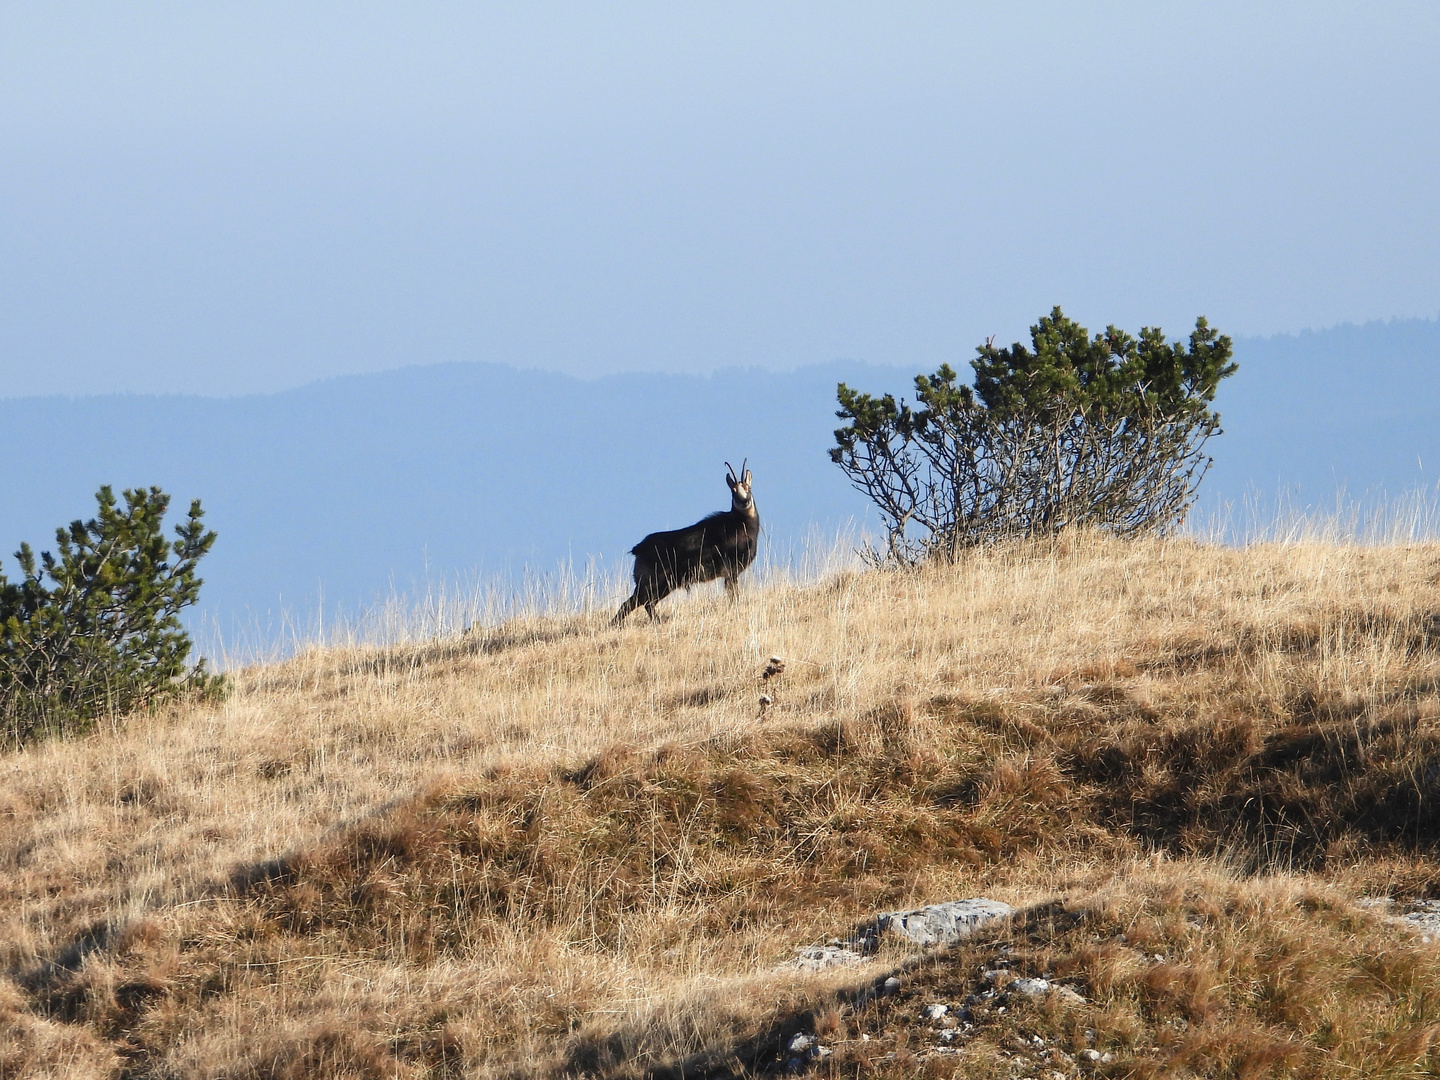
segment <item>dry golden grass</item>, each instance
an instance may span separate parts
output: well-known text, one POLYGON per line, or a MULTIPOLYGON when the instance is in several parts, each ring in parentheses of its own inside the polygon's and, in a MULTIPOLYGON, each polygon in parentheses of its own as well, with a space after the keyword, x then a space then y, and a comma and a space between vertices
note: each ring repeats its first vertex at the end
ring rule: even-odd
POLYGON ((1092 1071, 1082 1063, 1040 1062, 1031 1037, 1073 1054, 1090 1039, 1112 1056, 1102 1075, 1430 1075, 1440 996, 1434 949, 1353 899, 1437 893, 1440 769, 1440 546, 1265 545, 1236 550, 1181 540, 1125 543, 1083 536, 1055 546, 1001 548, 920 573, 840 573, 816 585, 757 588, 735 606, 708 592, 671 604, 663 622, 609 629, 604 616, 523 619, 465 636, 391 649, 327 648, 240 673, 224 705, 180 707, 0 758, 0 1076, 286 1076, 735 1075, 787 1066, 779 1047, 794 1032, 815 1027, 837 1047, 820 1073, 885 1076, 1092 1071), (891 947, 864 968, 803 976, 781 966, 797 946, 847 934, 875 909, 987 894, 1028 910, 1015 925, 938 956, 915 959, 891 947), (916 1015, 921 999, 963 1001, 999 957, 1016 972, 1053 974, 1085 993, 1085 1007, 980 1005, 963 1053, 942 1056, 916 1015), (877 999, 868 988, 903 967, 903 992, 877 999), (761 682, 770 656, 785 657, 785 673, 761 682))

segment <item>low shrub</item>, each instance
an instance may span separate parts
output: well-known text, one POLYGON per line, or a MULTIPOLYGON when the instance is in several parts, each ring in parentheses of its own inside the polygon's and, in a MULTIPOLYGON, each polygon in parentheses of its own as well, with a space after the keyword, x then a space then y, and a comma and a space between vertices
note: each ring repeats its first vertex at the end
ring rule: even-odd
POLYGON ((175 528, 177 540, 167 541, 161 529, 170 498, 157 487, 123 491, 124 507, 120 507, 108 485, 97 492, 98 516, 57 530, 58 555, 46 551, 38 557, 27 543, 16 554, 23 576, 15 583, 0 574, 0 735, 13 746, 48 734, 83 732, 100 715, 122 713, 181 692, 219 693, 223 685, 221 677, 207 673, 203 660, 193 667, 186 666, 192 644, 177 615, 196 601, 202 580, 195 575, 198 561, 213 545, 217 535, 203 526, 200 501, 193 501, 185 522, 175 528))

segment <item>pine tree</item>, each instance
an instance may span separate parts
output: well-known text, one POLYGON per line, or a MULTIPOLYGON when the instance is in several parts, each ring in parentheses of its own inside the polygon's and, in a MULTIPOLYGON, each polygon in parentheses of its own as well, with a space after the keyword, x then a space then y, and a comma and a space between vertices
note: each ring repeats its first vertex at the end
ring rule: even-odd
POLYGON ((109 486, 97 492, 98 516, 57 530, 57 554, 43 553, 38 560, 28 543, 16 553, 23 576, 14 584, 0 573, 0 732, 13 744, 46 734, 81 732, 99 715, 117 715, 183 691, 219 692, 222 680, 206 673, 204 661, 187 669, 191 642, 177 615, 197 600, 202 580, 196 576, 197 561, 212 548, 217 534, 204 528, 200 501, 193 502, 172 543, 161 530, 170 498, 157 487, 124 491, 124 509, 120 508, 109 486))
POLYGON ((1006 538, 1053 534, 1080 524, 1124 535, 1169 529, 1182 521, 1212 460, 1202 452, 1209 439, 1220 432, 1219 415, 1210 408, 1220 381, 1235 372, 1231 342, 1199 318, 1187 344, 1167 342, 1160 328, 1143 328, 1138 339, 1112 326, 1093 337, 1056 307, 1031 328, 1031 347, 996 348, 991 341, 977 349, 973 386, 960 383, 949 365, 915 379, 915 406, 889 394, 875 397, 838 385, 839 417, 850 422, 836 431, 831 457, 879 509, 887 530, 887 551, 872 556, 908 564, 939 556, 952 559, 968 546, 1006 538))

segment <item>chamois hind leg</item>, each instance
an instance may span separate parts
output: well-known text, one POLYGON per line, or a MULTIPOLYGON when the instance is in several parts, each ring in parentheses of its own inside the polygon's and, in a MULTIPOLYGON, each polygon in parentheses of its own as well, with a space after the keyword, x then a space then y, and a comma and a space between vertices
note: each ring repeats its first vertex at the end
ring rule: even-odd
POLYGON ((656 605, 673 591, 673 587, 667 581, 651 582, 642 599, 646 611, 652 621, 659 621, 660 617, 657 612, 656 605))
MULTIPOLYGON (((639 588, 624 602, 611 621, 611 626, 619 626, 630 613, 641 604, 639 588)), ((647 604, 647 610, 651 608, 654 604, 647 604)))
POLYGON ((734 575, 726 575, 724 578, 724 586, 727 595, 732 602, 738 603, 739 598, 738 585, 738 577, 734 575))
POLYGON ((673 590, 664 582, 657 582, 648 577, 638 581, 635 590, 631 597, 625 601, 620 610, 612 621, 612 625, 617 625, 634 609, 643 605, 651 620, 658 620, 659 616, 656 612, 656 604, 673 590))

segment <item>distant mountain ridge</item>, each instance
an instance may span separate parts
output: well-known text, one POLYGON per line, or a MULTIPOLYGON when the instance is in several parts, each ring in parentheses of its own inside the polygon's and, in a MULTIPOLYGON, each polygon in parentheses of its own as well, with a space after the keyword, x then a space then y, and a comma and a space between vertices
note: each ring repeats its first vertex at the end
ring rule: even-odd
POLYGON ((203 606, 216 613, 314 607, 317 597, 353 608, 427 576, 551 567, 563 560, 620 559, 649 530, 681 526, 730 503, 723 462, 749 460, 768 545, 801 538, 814 522, 826 526, 866 512, 825 454, 832 439, 834 384, 842 379, 877 388, 895 385, 905 373, 840 363, 793 372, 727 371, 710 376, 620 375, 590 381, 496 365, 455 363, 333 379, 273 395, 232 398, 121 396, 0 400, 0 446, 11 466, 0 477, 0 532, 7 556, 22 539, 50 547, 56 525, 92 513, 96 487, 160 484, 178 503, 199 496, 221 540, 204 564, 203 606))
MULTIPOLYGON (((785 373, 733 370, 706 376, 631 374, 588 380, 485 363, 450 363, 332 379, 281 393, 224 399, 133 395, 0 400, 0 557, 9 573, 20 540, 49 549, 56 526, 92 513, 95 488, 159 484, 178 502, 200 496, 221 539, 204 565, 203 609, 222 620, 284 606, 304 612, 319 601, 353 607, 429 579, 532 567, 547 570, 565 559, 627 562, 626 550, 649 530, 678 527, 727 504, 723 461, 749 459, 768 546, 783 547, 866 515, 867 505, 830 462, 836 381, 907 395, 916 371, 837 361, 785 373)), ((1351 492, 1433 485, 1440 474, 1440 321, 1409 320, 1236 342, 1240 372, 1221 386, 1217 401, 1226 432, 1210 445, 1216 461, 1203 493, 1211 503, 1290 488, 1304 501, 1330 502, 1340 484, 1351 492)))
POLYGON ((1440 321, 1411 319, 1353 325, 1260 339, 1242 339, 1235 344, 1240 371, 1220 389, 1216 399, 1226 434, 1214 443, 1215 466, 1206 482, 1206 497, 1238 498, 1252 487, 1263 497, 1273 497, 1279 488, 1289 488, 1301 503, 1332 503, 1339 488, 1356 497, 1377 490, 1393 494, 1423 486, 1433 488, 1440 479, 1440 439, 1435 420, 1440 413, 1440 321))

